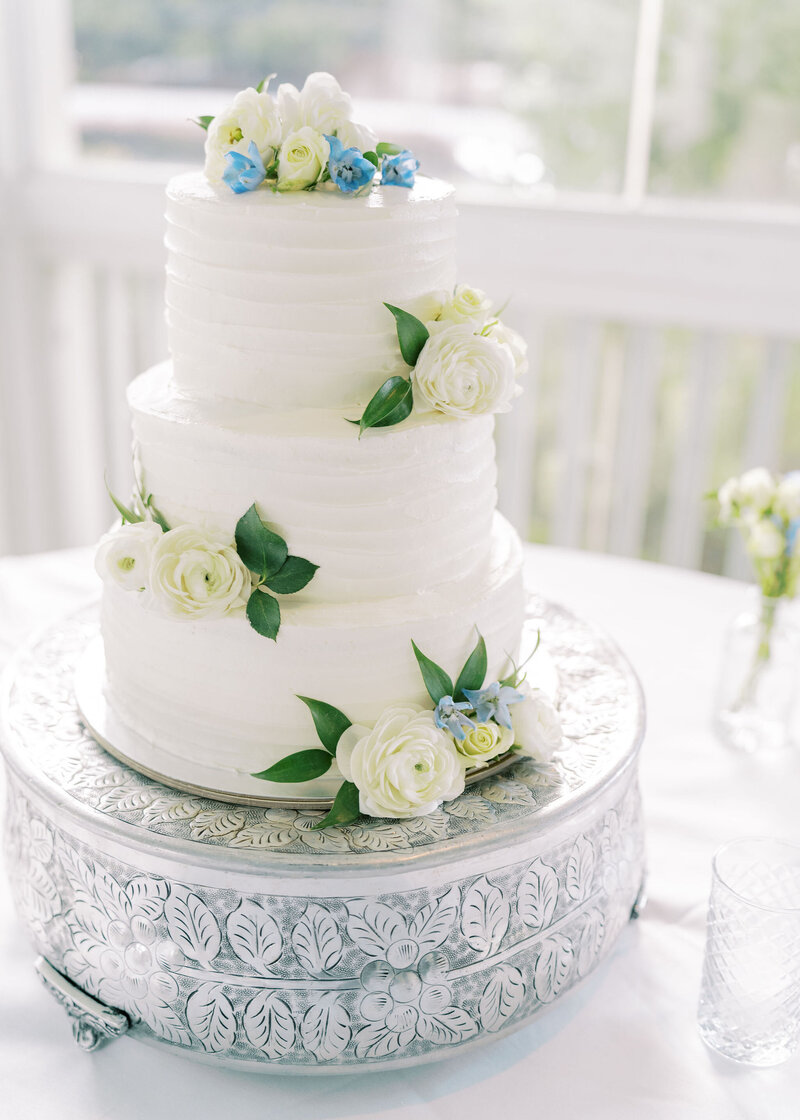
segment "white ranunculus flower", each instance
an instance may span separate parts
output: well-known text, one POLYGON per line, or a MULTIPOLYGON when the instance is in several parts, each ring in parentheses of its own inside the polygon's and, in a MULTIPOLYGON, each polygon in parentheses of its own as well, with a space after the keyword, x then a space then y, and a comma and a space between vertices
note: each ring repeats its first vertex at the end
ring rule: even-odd
POLYGON ((764 468, 753 468, 742 475, 739 480, 739 486, 740 502, 759 514, 768 508, 775 496, 776 490, 775 480, 769 471, 764 468))
POLYGON ((360 811, 369 816, 403 819, 430 814, 443 802, 457 797, 464 790, 464 766, 451 736, 436 725, 433 711, 407 706, 395 706, 385 710, 372 729, 355 724, 343 734, 337 747, 336 759, 343 777, 358 786, 360 811))
POLYGON ((474 729, 465 729, 465 739, 455 741, 456 748, 467 768, 479 768, 485 766, 490 761, 509 750, 514 743, 514 731, 500 726, 491 720, 490 722, 479 724, 474 729))
POLYGON ((377 143, 377 136, 369 127, 349 120, 342 120, 336 128, 336 134, 345 149, 355 147, 361 152, 374 151, 377 143))
POLYGON ((717 495, 719 506, 719 519, 723 524, 733 522, 736 518, 736 508, 741 501, 741 494, 739 484, 739 478, 729 478, 719 489, 717 495))
POLYGON ((422 350, 412 375, 416 408, 421 411, 432 408, 449 415, 465 418, 480 414, 509 411, 511 401, 518 391, 514 355, 508 345, 474 333, 474 324, 433 323, 429 326, 430 336, 422 350))
POLYGON ((151 556, 156 543, 162 535, 162 529, 152 521, 148 520, 138 523, 121 525, 104 536, 99 543, 95 557, 95 569, 104 582, 110 581, 127 591, 138 591, 147 589, 151 556))
POLYGON ((278 175, 277 188, 282 191, 301 190, 316 183, 320 176, 329 158, 329 145, 322 134, 310 126, 304 126, 287 136, 281 146, 278 159, 278 175))
POLYGON ((484 292, 465 284, 458 284, 455 288, 452 295, 445 301, 439 317, 443 321, 458 323, 471 322, 479 327, 486 323, 491 311, 491 301, 484 292))
POLYGON ((778 559, 784 551, 786 542, 784 534, 780 530, 771 520, 763 519, 756 522, 750 527, 747 538, 747 547, 752 556, 758 560, 771 560, 778 559))
POLYGON ((251 577, 229 537, 197 526, 183 525, 164 533, 153 549, 150 568, 149 588, 156 601, 172 614, 194 619, 220 617, 232 610, 245 605, 251 590, 251 577))
POLYGON ((543 691, 534 688, 527 682, 522 682, 517 689, 525 695, 524 700, 513 705, 512 714, 515 742, 520 754, 544 763, 550 762, 554 753, 562 742, 563 734, 560 721, 554 706, 548 696, 543 691))
POLYGON ((790 522, 800 518, 800 470, 786 475, 778 485, 774 506, 776 513, 790 522))
POLYGON ((352 104, 350 96, 343 91, 334 77, 326 72, 314 72, 307 77, 298 99, 299 121, 301 126, 309 126, 322 133, 330 135, 352 117, 352 104))
POLYGON ((281 142, 281 120, 275 99, 266 91, 259 93, 252 87, 239 92, 231 105, 214 119, 209 126, 205 146, 206 157, 205 174, 211 183, 220 181, 227 166, 225 156, 228 151, 235 151, 247 156, 250 142, 255 142, 266 167, 270 164, 281 142))
POLYGON ((485 329, 487 336, 498 342, 507 344, 511 350, 514 357, 516 374, 517 378, 521 377, 527 372, 529 363, 527 357, 528 346, 524 338, 517 332, 504 324, 498 319, 485 329))

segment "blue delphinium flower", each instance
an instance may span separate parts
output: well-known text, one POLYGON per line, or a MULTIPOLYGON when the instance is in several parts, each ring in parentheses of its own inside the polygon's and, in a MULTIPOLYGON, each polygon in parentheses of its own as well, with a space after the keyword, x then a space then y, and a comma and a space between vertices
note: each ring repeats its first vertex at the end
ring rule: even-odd
POLYGON ((222 177, 224 182, 236 193, 243 193, 254 190, 265 180, 266 171, 262 157, 254 141, 251 141, 248 148, 249 157, 235 151, 229 151, 224 155, 228 163, 222 177))
POLYGON ((467 702, 455 702, 452 696, 444 696, 439 701, 435 710, 435 722, 438 727, 449 731, 457 739, 462 741, 465 737, 466 729, 474 729, 477 724, 463 713, 471 708, 471 704, 467 702))
POLYGON ((345 149, 338 137, 324 135, 330 147, 328 168, 331 179, 340 190, 346 193, 355 192, 368 185, 374 177, 376 168, 369 160, 365 159, 360 151, 354 147, 345 149))
POLYGON ((419 167, 419 162, 409 150, 404 150, 394 156, 384 156, 381 165, 381 182, 385 185, 395 185, 410 188, 414 186, 415 174, 419 167))
POLYGON ((490 685, 479 690, 470 690, 464 689, 464 694, 475 710, 475 717, 479 723, 486 723, 490 718, 500 725, 508 729, 512 728, 511 718, 508 705, 525 700, 524 694, 509 686, 495 682, 490 685))

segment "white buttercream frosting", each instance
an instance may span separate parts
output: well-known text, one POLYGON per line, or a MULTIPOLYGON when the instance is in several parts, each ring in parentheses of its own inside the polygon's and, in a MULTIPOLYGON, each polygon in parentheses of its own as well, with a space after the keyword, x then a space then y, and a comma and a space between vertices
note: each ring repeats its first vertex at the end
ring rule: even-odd
POLYGON ((398 427, 369 430, 358 440, 358 430, 339 413, 308 409, 283 414, 231 401, 199 401, 183 396, 170 384, 168 363, 138 377, 129 390, 134 436, 145 487, 170 525, 194 523, 232 536, 239 517, 256 501, 262 517, 287 541, 290 551, 320 566, 313 580, 299 596, 305 601, 347 602, 413 594, 447 581, 484 573, 488 562, 496 478, 492 416, 457 421, 435 413, 412 417, 398 427))
POLYGON ((411 646, 412 638, 428 655, 455 674, 475 643, 475 625, 487 639, 489 679, 496 679, 518 650, 523 614, 520 543, 514 530, 497 514, 490 560, 484 575, 445 582, 427 592, 372 602, 324 605, 298 602, 298 596, 281 597, 283 620, 276 643, 253 632, 243 615, 214 620, 176 620, 148 606, 146 596, 106 587, 102 622, 108 674, 108 697, 120 716, 144 737, 185 759, 246 772, 264 769, 291 751, 318 743, 309 712, 296 693, 333 703, 354 722, 371 725, 388 705, 430 705, 411 646))
POLYGON ((365 405, 383 381, 393 373, 409 371, 399 356, 394 320, 382 303, 397 304, 425 318, 430 308, 430 293, 451 289, 455 281, 455 203, 451 185, 419 175, 413 189, 379 185, 357 198, 323 190, 277 194, 265 189, 235 196, 225 184, 211 185, 200 172, 173 177, 167 188, 167 324, 176 384, 192 395, 226 397, 279 409, 304 407, 337 408, 365 405))

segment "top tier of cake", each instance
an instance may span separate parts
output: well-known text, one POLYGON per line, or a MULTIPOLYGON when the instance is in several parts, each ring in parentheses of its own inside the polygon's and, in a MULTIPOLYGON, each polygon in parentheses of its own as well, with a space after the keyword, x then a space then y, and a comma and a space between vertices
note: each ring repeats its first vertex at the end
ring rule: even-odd
POLYGON ((312 407, 350 410, 364 405, 388 376, 409 370, 400 360, 394 321, 383 302, 396 304, 424 319, 433 317, 431 293, 454 287, 456 206, 451 185, 419 175, 412 189, 376 186, 359 198, 321 190, 277 194, 265 189, 237 196, 225 184, 211 185, 200 172, 173 177, 167 189, 167 324, 175 384, 188 396, 228 398, 281 410, 312 407))

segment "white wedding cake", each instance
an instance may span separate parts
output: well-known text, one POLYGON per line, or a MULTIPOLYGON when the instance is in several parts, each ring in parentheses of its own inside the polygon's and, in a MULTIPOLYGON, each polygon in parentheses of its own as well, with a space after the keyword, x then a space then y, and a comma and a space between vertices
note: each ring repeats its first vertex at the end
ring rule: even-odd
POLYGON ((311 75, 304 88, 246 89, 208 128, 206 171, 178 175, 167 185, 167 321, 171 360, 139 376, 130 387, 137 489, 131 504, 116 501, 124 521, 101 542, 97 563, 105 582, 102 613, 107 703, 137 742, 157 747, 160 773, 205 787, 212 772, 218 789, 285 794, 334 792, 345 776, 359 790, 361 811, 397 817, 426 811, 463 788, 463 772, 513 748, 545 755, 554 745, 553 711, 516 669, 524 613, 520 542, 514 529, 496 512, 494 413, 509 408, 525 369, 524 342, 498 319, 483 292, 456 282, 456 205, 451 185, 416 173, 414 157, 351 121, 349 100, 329 75, 311 75), (339 767, 275 768, 294 758, 336 751, 339 767), (328 717, 353 727, 330 731, 328 717), (463 769, 453 777, 454 755, 463 769))

